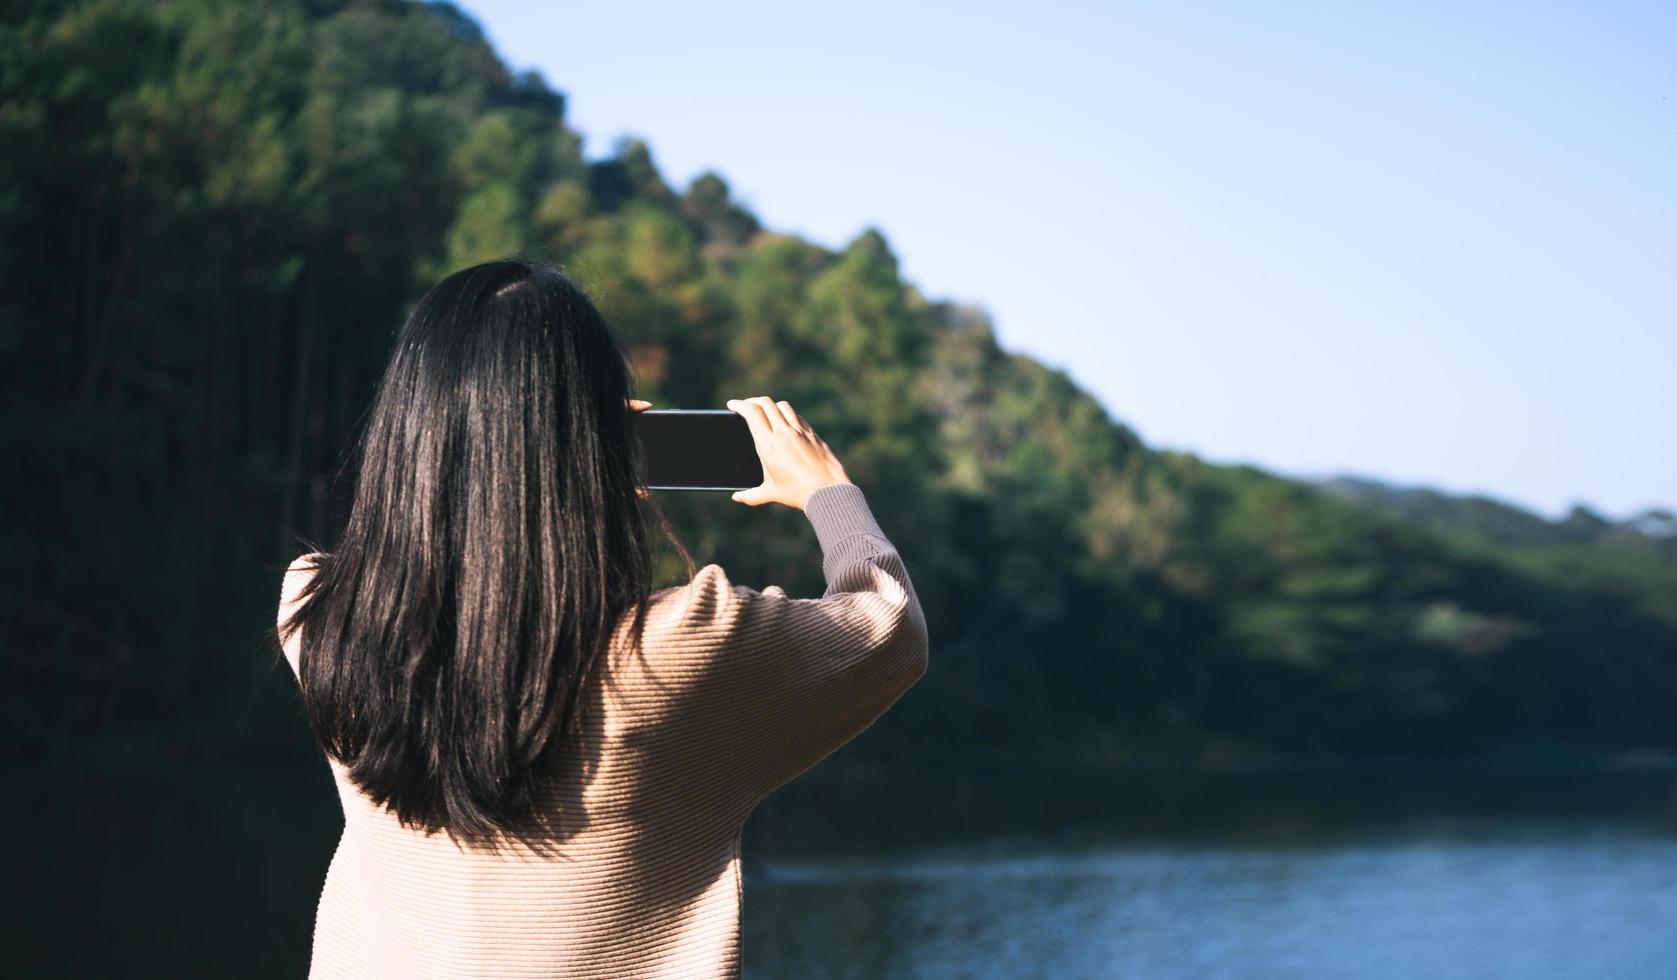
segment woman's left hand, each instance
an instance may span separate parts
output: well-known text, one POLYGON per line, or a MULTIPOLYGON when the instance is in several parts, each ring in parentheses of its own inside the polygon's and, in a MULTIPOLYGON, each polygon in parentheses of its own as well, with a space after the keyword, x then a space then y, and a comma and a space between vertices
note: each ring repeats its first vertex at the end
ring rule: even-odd
MULTIPOLYGON (((631 413, 636 413, 645 411, 651 407, 652 403, 641 399, 628 399, 628 405, 631 413)), ((650 491, 643 487, 635 489, 637 496, 644 499, 650 496, 650 491)))

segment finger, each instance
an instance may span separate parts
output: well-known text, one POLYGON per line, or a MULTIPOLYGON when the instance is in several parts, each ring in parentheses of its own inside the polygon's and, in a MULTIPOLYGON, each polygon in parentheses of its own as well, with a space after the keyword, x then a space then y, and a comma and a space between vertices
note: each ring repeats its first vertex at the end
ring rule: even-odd
POLYGON ((756 506, 766 502, 762 486, 734 492, 731 497, 734 501, 751 506, 756 506))
POLYGON ((764 415, 759 405, 749 399, 731 399, 726 402, 727 407, 745 419, 755 439, 766 439, 770 431, 769 421, 764 415))
POLYGON ((638 399, 628 399, 628 406, 632 412, 640 412, 649 409, 653 404, 649 401, 638 399))
POLYGON ((641 488, 636 488, 635 492, 637 496, 642 499, 646 499, 650 497, 650 493, 649 489, 643 487, 641 488))
POLYGON ((765 395, 754 397, 748 400, 759 406, 762 411, 771 431, 778 431, 786 427, 786 423, 773 399, 765 395))
POLYGON ((781 400, 775 403, 778 412, 784 421, 787 427, 795 431, 801 431, 798 415, 793 409, 789 401, 781 400))
POLYGON ((760 448, 767 445, 772 429, 760 406, 751 400, 732 399, 726 403, 727 407, 743 417, 746 421, 756 444, 760 448))

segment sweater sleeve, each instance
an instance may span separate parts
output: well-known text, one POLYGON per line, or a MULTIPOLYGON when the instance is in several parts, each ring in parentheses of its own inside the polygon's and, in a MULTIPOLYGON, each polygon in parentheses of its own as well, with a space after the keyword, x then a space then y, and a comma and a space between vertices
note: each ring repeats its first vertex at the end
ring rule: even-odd
POLYGON ((928 635, 922 610, 902 559, 876 523, 860 487, 836 483, 816 490, 804 510, 820 544, 827 588, 822 598, 791 598, 777 585, 759 591, 730 581, 719 565, 706 565, 689 584, 677 622, 669 623, 647 657, 659 679, 658 741, 672 744, 684 759, 703 758, 706 784, 731 784, 748 810, 770 792, 816 764, 876 721, 927 669, 928 635))

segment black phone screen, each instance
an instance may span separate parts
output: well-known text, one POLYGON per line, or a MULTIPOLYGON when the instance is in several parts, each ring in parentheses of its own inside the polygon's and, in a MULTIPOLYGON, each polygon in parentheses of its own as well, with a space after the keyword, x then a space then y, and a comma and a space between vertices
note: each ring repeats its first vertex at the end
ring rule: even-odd
POLYGON ((763 482, 761 463, 749 428, 742 415, 725 410, 650 410, 631 414, 643 452, 645 486, 654 489, 731 490, 754 488, 763 482))

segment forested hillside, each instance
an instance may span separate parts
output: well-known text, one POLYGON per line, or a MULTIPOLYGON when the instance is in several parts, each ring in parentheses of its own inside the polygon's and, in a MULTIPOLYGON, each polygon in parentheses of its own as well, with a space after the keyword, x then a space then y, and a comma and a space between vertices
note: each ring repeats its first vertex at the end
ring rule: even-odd
MULTIPOLYGON (((265 641, 284 564, 310 540, 329 542, 339 498, 331 483, 409 304, 448 270, 513 253, 560 262, 591 290, 632 352, 641 395, 664 407, 718 406, 725 398, 764 392, 792 400, 839 452, 905 556, 929 614, 930 673, 854 750, 860 758, 970 763, 1064 761, 1108 766, 1170 757, 1206 762, 1288 755, 1546 756, 1677 747, 1677 562, 1668 532, 1652 525, 1572 535, 1529 515, 1496 515, 1520 533, 1466 532, 1450 497, 1424 509, 1149 448, 1062 373, 1001 348, 983 311, 923 295, 902 277, 886 235, 872 229, 836 251, 764 228, 715 173, 672 188, 643 142, 586 160, 559 95, 536 76, 509 72, 469 16, 447 4, 326 0, 91 0, 7 4, 0 50, 0 442, 5 461, 0 681, 5 751, 32 755, 93 748, 180 757, 313 761, 290 683, 265 641)), ((812 596, 822 587, 813 537, 799 514, 747 509, 721 496, 667 502, 685 542, 744 582, 812 596)), ((660 572, 670 584, 681 567, 667 551, 660 572)))

